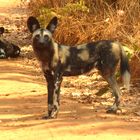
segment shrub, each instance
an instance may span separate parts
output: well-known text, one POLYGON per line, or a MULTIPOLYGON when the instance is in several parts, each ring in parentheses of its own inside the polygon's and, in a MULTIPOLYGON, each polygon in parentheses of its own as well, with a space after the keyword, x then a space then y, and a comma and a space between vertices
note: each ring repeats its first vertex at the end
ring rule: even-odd
MULTIPOLYGON (((57 0, 59 1, 53 0, 30 0, 29 7, 31 14, 37 16, 40 20, 43 26, 48 23, 48 22, 53 16, 57 16, 59 19, 59 25, 55 34, 55 37, 58 42, 63 44, 72 45, 83 43, 93 40, 110 39, 114 39, 119 41, 131 50, 134 50, 134 54, 128 53, 129 57, 130 57, 137 55, 138 60, 139 62, 140 60, 138 53, 140 48, 140 24, 139 19, 140 15, 139 11, 140 7, 140 3, 139 0, 127 1, 129 0, 57 0)), ((139 72, 140 74, 140 68, 138 68, 139 72)))

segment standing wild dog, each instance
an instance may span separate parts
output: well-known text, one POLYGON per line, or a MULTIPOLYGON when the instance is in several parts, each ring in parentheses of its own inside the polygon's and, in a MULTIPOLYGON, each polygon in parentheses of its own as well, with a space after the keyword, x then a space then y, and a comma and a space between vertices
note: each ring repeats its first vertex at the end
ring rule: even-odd
POLYGON ((2 37, 4 36, 2 36, 5 30, 3 27, 0 27, 0 58, 9 58, 7 57, 15 58, 19 56, 20 54, 20 48, 12 43, 9 42, 2 37))
POLYGON ((37 18, 30 16, 27 21, 27 25, 29 29, 32 34, 32 41, 33 49, 37 57, 41 64, 44 75, 47 82, 48 96, 48 118, 56 118, 59 110, 60 102, 59 96, 60 92, 60 88, 62 80, 62 76, 73 76, 82 74, 88 72, 95 67, 100 71, 102 75, 106 80, 112 88, 115 99, 114 104, 106 111, 109 113, 115 113, 118 109, 120 102, 120 94, 121 92, 116 81, 115 74, 116 66, 120 60, 120 69, 123 80, 125 85, 129 89, 130 76, 128 60, 124 51, 120 44, 118 42, 109 40, 105 40, 94 42, 84 44, 73 47, 61 45, 57 44, 53 39, 52 35, 57 27, 57 17, 53 18, 45 29, 41 28, 37 18))

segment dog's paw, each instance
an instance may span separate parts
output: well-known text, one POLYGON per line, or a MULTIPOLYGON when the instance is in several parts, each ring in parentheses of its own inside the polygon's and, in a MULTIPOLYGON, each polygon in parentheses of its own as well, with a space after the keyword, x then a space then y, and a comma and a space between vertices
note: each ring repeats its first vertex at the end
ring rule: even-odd
POLYGON ((118 111, 122 112, 122 109, 121 108, 111 107, 108 109, 107 109, 106 113, 115 114, 119 113, 118 112, 118 111))
POLYGON ((113 114, 117 114, 117 110, 111 109, 111 108, 107 110, 106 113, 113 114))
POLYGON ((47 115, 45 116, 44 116, 41 118, 45 120, 52 119, 56 119, 58 117, 54 117, 47 115))

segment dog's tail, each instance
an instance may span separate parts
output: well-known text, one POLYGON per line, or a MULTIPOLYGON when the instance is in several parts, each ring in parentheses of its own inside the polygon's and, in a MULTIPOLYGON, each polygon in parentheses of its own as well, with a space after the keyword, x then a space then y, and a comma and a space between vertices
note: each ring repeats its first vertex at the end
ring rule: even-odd
POLYGON ((130 85, 130 79, 131 75, 130 74, 130 70, 129 66, 128 57, 127 57, 125 52, 123 48, 121 46, 121 54, 120 69, 123 81, 124 84, 128 91, 129 91, 130 87, 129 83, 130 85))

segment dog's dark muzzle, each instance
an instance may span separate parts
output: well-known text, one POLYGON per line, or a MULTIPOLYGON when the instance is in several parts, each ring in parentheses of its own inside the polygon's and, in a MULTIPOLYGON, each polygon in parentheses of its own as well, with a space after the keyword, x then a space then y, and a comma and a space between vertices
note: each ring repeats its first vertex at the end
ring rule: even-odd
POLYGON ((50 38, 47 36, 43 36, 45 37, 35 38, 33 40, 33 46, 35 46, 37 48, 46 48, 50 46, 51 42, 50 38))

